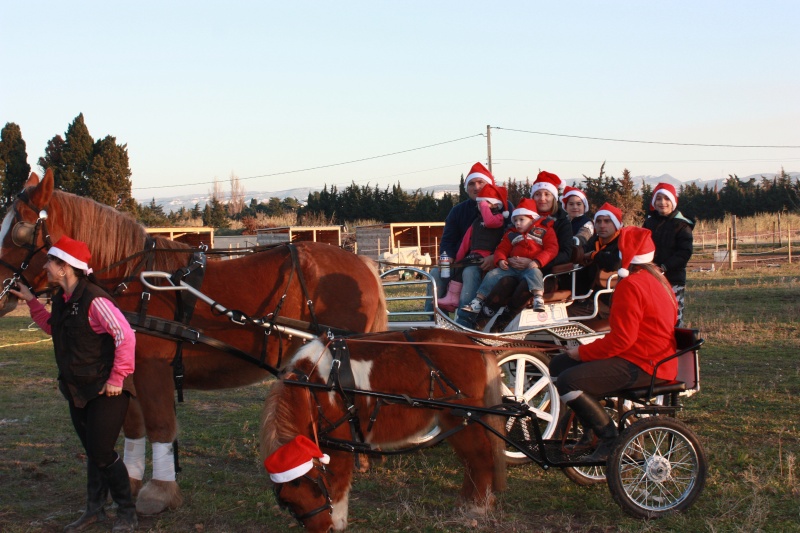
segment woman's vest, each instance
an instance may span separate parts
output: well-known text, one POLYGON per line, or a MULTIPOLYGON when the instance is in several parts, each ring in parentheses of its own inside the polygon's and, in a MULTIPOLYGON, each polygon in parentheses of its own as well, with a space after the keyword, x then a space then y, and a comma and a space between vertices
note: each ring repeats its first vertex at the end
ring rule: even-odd
POLYGON ((470 246, 470 251, 477 250, 484 250, 489 252, 493 252, 505 233, 505 225, 498 228, 485 228, 482 218, 479 216, 472 224, 472 228, 470 246))
POLYGON ((62 289, 53 297, 52 312, 49 322, 51 326, 56 360, 59 371, 59 388, 66 399, 72 401, 76 407, 82 408, 91 400, 96 397, 108 379, 114 363, 115 349, 114 339, 109 333, 98 334, 94 332, 89 322, 88 314, 91 303, 97 297, 111 298, 99 287, 83 278, 79 282, 69 301, 64 302, 62 289))

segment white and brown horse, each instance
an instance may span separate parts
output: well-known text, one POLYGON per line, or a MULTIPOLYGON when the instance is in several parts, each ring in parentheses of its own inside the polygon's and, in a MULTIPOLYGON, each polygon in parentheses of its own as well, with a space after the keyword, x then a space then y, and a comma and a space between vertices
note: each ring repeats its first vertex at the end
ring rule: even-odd
MULTIPOLYGON (((452 410, 461 406, 493 407, 501 402, 501 380, 496 359, 491 349, 482 350, 461 332, 430 329, 357 336, 345 339, 346 349, 339 343, 310 342, 293 356, 281 380, 273 384, 265 404, 261 425, 261 451, 263 459, 299 434, 318 441, 323 451, 330 455, 330 462, 293 481, 275 485, 278 501, 312 533, 343 529, 347 526, 348 502, 354 468, 354 454, 338 445, 340 441, 360 442, 383 451, 405 447, 437 423, 443 432, 463 425, 465 418, 452 410), (414 398, 446 403, 444 408, 413 407, 406 401, 392 401, 362 393, 348 394, 350 390, 373 391, 392 396, 414 398), (334 390, 320 388, 330 382, 334 390), (297 385, 298 380, 312 386, 297 385)), ((448 441, 465 466, 460 496, 475 510, 481 511, 494 502, 494 492, 504 490, 506 481, 504 441, 478 423, 472 422, 448 437, 448 441)), ((485 414, 483 420, 500 434, 504 435, 504 417, 485 414)))
MULTIPOLYGON (((33 173, 19 198, 13 203, 0 228, 0 280, 6 280, 0 290, 0 316, 15 308, 17 300, 4 289, 13 282, 22 281, 41 291, 48 287, 44 267, 47 245, 63 235, 86 242, 92 254, 91 265, 124 311, 141 311, 143 288, 138 275, 142 269, 170 272, 186 267, 192 252, 187 245, 159 237, 151 240, 143 227, 129 216, 94 201, 54 189, 53 174, 48 169, 42 181, 33 173)), ((307 324, 314 322, 353 332, 385 331, 388 319, 383 289, 374 264, 338 247, 314 243, 296 243, 294 255, 286 245, 228 260, 212 260, 205 266, 201 292, 230 309, 238 309, 252 317, 271 317, 275 314, 307 324)), ((180 505, 181 497, 176 481, 172 445, 177 436, 172 362, 176 354, 176 341, 137 332, 135 383, 137 398, 131 405, 125 425, 125 457, 134 490, 140 487, 144 472, 145 434, 153 446, 153 479, 138 493, 137 510, 149 514, 180 505)), ((267 330, 254 323, 235 324, 206 304, 198 303, 188 326, 211 339, 277 367, 280 354, 299 347, 299 339, 274 334, 267 337, 267 330)), ((184 370, 183 387, 190 389, 221 389, 254 383, 269 377, 267 371, 207 344, 184 342, 182 352, 184 370)), ((177 303, 175 292, 151 291, 145 314, 169 321, 175 320, 177 303)))

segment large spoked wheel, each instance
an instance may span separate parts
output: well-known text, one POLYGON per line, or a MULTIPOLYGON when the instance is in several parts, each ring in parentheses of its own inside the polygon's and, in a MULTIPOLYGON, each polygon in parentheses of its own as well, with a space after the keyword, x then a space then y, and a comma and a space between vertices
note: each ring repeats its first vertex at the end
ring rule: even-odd
MULTIPOLYGON (((572 481, 578 485, 583 486, 588 486, 607 482, 606 478, 605 467, 601 466, 591 466, 577 467, 563 467, 562 472, 572 481)), ((583 427, 574 415, 571 410, 565 409, 562 413, 562 420, 559 424, 559 428, 558 435, 565 435, 569 438, 579 440, 583 434, 583 427)), ((618 398, 607 398, 602 402, 606 411, 615 422, 619 422, 619 409, 624 407, 618 398)))
MULTIPOLYGON (((537 422, 545 439, 552 437, 557 428, 560 410, 560 402, 558 393, 550 377, 548 366, 550 357, 536 350, 524 349, 514 349, 499 353, 498 361, 503 381, 503 396, 513 396, 517 401, 527 403, 538 418, 537 422)), ((509 445, 506 451, 506 459, 509 464, 524 464, 531 461, 526 455, 509 445)), ((506 424, 506 430, 510 433, 515 424, 521 423, 514 418, 509 418, 506 424)), ((522 424, 520 430, 533 441, 533 435, 528 435, 529 429, 522 424)))
POLYGON ((644 418, 634 423, 622 433, 614 450, 607 463, 606 474, 610 491, 614 499, 627 514, 639 518, 658 518, 670 513, 685 510, 691 506, 704 488, 707 472, 707 463, 705 453, 695 434, 678 419, 662 416, 644 418))

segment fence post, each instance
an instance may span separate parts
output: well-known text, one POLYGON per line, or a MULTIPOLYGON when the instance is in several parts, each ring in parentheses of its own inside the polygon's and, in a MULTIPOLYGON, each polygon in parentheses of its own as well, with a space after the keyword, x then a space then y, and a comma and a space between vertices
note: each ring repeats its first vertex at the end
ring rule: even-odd
POLYGON ((791 222, 787 221, 787 234, 788 256, 788 261, 790 265, 792 262, 791 238, 791 222))
POLYGON ((757 223, 754 223, 754 233, 755 249, 756 254, 758 251, 758 236, 757 223))
POLYGON ((731 227, 727 227, 727 244, 729 269, 733 271, 733 232, 731 227))

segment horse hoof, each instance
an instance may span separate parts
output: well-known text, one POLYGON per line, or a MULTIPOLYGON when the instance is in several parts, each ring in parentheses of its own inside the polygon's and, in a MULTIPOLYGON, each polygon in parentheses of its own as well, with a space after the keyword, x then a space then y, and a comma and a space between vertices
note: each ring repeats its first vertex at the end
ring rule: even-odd
POLYGON ((132 498, 136 499, 139 493, 142 488, 143 484, 142 480, 133 478, 130 478, 130 482, 131 492, 132 498))
POLYGON ((174 510, 182 505, 183 499, 179 488, 176 482, 172 481, 151 480, 140 490, 137 498, 136 507, 137 512, 144 515, 152 515, 160 513, 167 509, 174 510))

